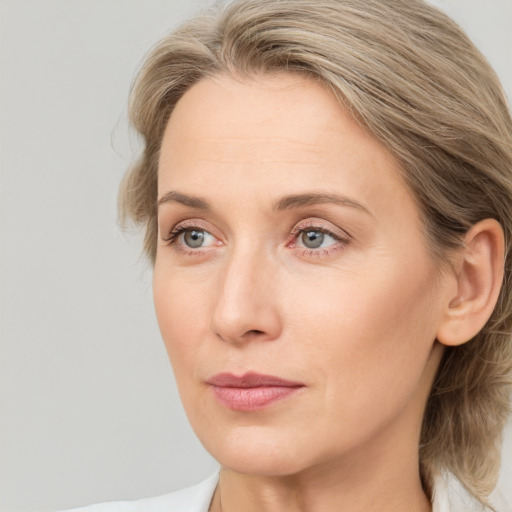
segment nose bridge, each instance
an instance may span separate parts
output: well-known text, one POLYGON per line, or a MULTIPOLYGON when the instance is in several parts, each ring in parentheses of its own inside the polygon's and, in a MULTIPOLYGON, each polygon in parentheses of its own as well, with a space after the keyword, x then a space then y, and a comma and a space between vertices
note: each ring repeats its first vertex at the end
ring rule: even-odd
POLYGON ((249 246, 234 249, 224 263, 224 267, 218 285, 218 293, 212 320, 212 328, 219 337, 226 341, 239 342, 257 337, 261 339, 274 339, 280 334, 280 322, 276 306, 273 282, 275 278, 275 269, 270 258, 262 251, 256 251, 249 246))

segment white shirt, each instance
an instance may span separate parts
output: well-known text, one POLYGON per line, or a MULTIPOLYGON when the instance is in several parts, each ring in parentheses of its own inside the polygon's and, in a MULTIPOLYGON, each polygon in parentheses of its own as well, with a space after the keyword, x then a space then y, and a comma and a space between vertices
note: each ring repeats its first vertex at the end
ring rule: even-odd
POLYGON ((73 509, 66 512, 208 512, 218 481, 218 473, 216 473, 197 485, 168 494, 160 496, 130 501, 109 502, 73 509))
MULTIPOLYGON (((218 472, 199 484, 182 490, 161 496, 131 501, 110 502, 88 506, 70 510, 67 512, 208 512, 218 481, 218 472)), ((440 478, 436 481, 431 512, 465 512, 478 511, 482 512, 482 508, 472 500, 466 492, 452 479, 440 478)), ((510 512, 498 492, 493 498, 492 502, 499 512, 510 512)))

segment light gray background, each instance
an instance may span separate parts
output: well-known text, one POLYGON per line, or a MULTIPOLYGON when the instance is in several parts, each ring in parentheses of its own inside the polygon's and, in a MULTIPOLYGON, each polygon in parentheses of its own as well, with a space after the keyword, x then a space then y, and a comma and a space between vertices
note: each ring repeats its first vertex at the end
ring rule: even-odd
MULTIPOLYGON (((123 172, 137 150, 136 140, 128 134, 126 116, 128 88, 141 57, 168 29, 194 12, 203 0, 0 0, 0 217, 1 227, 0 320, 0 511, 47 511, 105 500, 141 497, 168 492, 195 482, 211 473, 216 466, 194 437, 182 412, 152 309, 150 272, 139 260, 139 239, 121 234, 116 224, 116 191, 123 172)), ((512 98, 512 0, 438 0, 467 30, 498 71, 512 98)), ((512 504, 512 428, 507 429, 501 487, 512 504)))

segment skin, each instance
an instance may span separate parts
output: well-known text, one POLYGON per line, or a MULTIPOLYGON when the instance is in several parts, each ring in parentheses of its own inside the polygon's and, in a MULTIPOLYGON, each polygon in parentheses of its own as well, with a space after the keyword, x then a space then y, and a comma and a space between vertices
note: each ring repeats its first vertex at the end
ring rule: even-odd
POLYGON ((159 237, 154 273, 154 298, 158 320, 189 422, 206 448, 222 465, 220 480, 211 511, 428 511, 431 505, 421 486, 418 468, 418 445, 424 406, 444 348, 435 339, 449 304, 457 294, 456 278, 442 274, 429 253, 414 200, 400 177, 399 166, 387 150, 342 109, 332 95, 313 80, 288 74, 239 79, 221 76, 200 81, 181 98, 169 120, 162 144, 159 168, 159 237), (216 400, 207 379, 223 371, 240 376, 249 370, 303 383, 300 391, 259 411, 243 412, 230 410, 216 400), (321 248, 305 248, 303 232, 325 231, 321 248), (322 193, 323 201, 303 204, 293 200, 284 205, 282 197, 322 193), (204 246, 188 247, 192 228, 204 234, 204 246), (341 203, 324 200, 334 195, 347 199, 341 203))

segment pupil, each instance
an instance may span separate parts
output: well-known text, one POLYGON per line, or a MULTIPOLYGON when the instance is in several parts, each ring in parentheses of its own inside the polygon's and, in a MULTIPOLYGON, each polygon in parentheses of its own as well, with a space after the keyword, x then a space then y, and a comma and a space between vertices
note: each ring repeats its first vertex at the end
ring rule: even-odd
POLYGON ((310 231, 302 233, 302 241, 304 245, 308 248, 317 248, 321 246, 324 240, 324 234, 319 231, 310 231))
POLYGON ((192 248, 198 248, 202 246, 204 239, 204 232, 195 230, 185 232, 184 237, 184 241, 186 245, 192 248))

